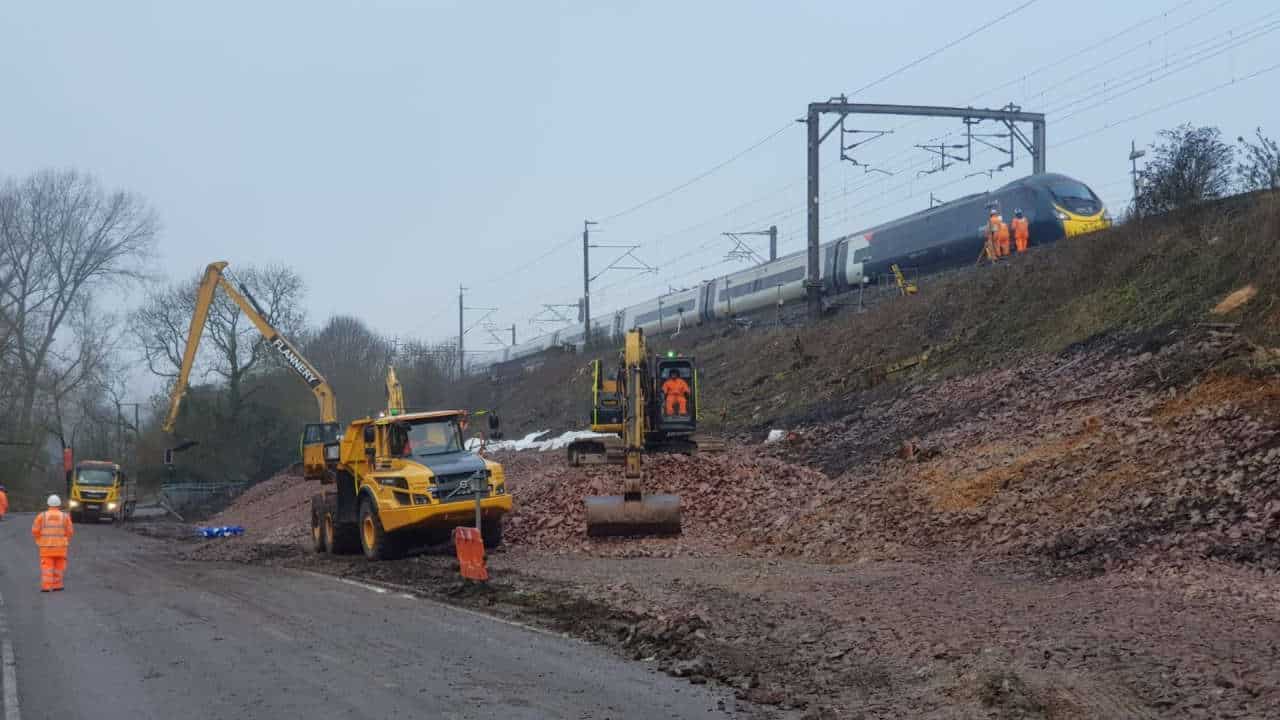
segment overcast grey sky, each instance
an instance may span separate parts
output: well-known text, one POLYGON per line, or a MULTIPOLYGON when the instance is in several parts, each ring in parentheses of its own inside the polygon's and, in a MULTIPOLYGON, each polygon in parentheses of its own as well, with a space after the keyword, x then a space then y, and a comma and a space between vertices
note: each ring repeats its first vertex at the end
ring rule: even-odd
MULTIPOLYGON (((294 266, 308 282, 308 316, 317 324, 333 313, 358 314, 382 332, 437 340, 456 332, 456 285, 469 286, 468 305, 498 307, 493 319, 527 339, 540 303, 572 303, 581 293, 581 220, 611 216, 694 177, 786 126, 770 141, 679 193, 601 225, 600 242, 643 244, 636 254, 661 271, 647 276, 611 272, 598 280, 592 310, 609 310, 725 272, 723 231, 780 226, 784 253, 803 244, 804 132, 796 123, 808 102, 855 90, 1023 4, 1024 0, 853 2, 284 2, 44 2, 0 6, 4 103, 0 107, 0 167, 11 176, 46 167, 78 167, 149 198, 164 221, 157 269, 174 277, 191 275, 216 258, 238 265, 277 262, 294 266)), ((1086 181, 1116 210, 1128 202, 1128 141, 1149 142, 1157 130, 1183 122, 1220 125, 1230 139, 1259 125, 1280 136, 1275 72, 1245 79, 1273 65, 1280 9, 1273 0, 1167 0, 1131 3, 1039 0, 969 39, 856 96, 866 102, 1003 105, 1048 112, 1048 168, 1086 181), (1161 106, 1235 79, 1239 82, 1172 107, 1161 106)), ((899 172, 890 177, 834 161, 834 143, 824 152, 824 240, 926 207, 932 191, 945 200, 1001 184, 1031 171, 1028 157, 994 178, 962 176, 1000 163, 997 153, 980 153, 972 165, 916 179, 931 158, 911 145, 961 131, 960 121, 863 118, 857 126, 897 131, 857 149, 858 160, 899 172)), ((476 329, 468 344, 484 348, 487 337, 476 329)))

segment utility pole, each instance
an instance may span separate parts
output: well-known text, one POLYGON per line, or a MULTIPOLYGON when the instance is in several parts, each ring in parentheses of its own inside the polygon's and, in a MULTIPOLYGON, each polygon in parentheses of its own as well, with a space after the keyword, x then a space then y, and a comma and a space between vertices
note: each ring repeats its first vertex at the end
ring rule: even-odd
POLYGON ((1132 165, 1133 201, 1133 210, 1135 217, 1140 216, 1139 204, 1138 201, 1140 189, 1140 177, 1137 165, 1137 160, 1145 156, 1146 152, 1137 150, 1136 145, 1136 141, 1131 140, 1131 151, 1129 155, 1129 159, 1132 165))
MULTIPOLYGON (((842 95, 823 102, 810 102, 804 119, 807 127, 807 270, 805 287, 810 318, 817 319, 822 311, 822 287, 820 271, 820 218, 819 209, 820 181, 820 144, 837 129, 844 130, 843 121, 849 115, 864 114, 959 118, 965 123, 971 143, 973 136, 971 126, 983 120, 996 121, 1006 126, 1010 139, 1010 156, 1015 140, 1032 156, 1034 174, 1045 173, 1046 134, 1044 114, 1025 112, 1013 105, 997 109, 989 109, 929 106, 851 103, 842 95), (825 133, 820 126, 822 114, 835 114, 840 117, 825 133), (1030 123, 1032 131, 1030 138, 1018 127, 1017 123, 1030 123)), ((848 148, 842 147, 842 157, 848 148)))
POLYGON ((589 346, 591 338, 590 297, 590 269, 589 256, 590 240, 589 235, 591 226, 598 223, 584 219, 583 242, 583 276, 584 280, 583 303, 584 343, 589 346))
POLYGON ((458 298, 458 330, 457 349, 458 377, 460 381, 464 375, 464 293, 465 289, 460 283, 458 298))
POLYGON ((770 247, 769 259, 771 262, 777 259, 777 243, 778 231, 776 225, 771 225, 769 229, 770 247))
POLYGON ((511 334, 511 346, 513 347, 517 344, 516 341, 516 325, 517 324, 513 323, 510 328, 511 334))
MULTIPOLYGON (((464 342, 465 334, 479 326, 483 326, 498 308, 494 307, 465 307, 464 296, 467 289, 460 284, 458 298, 458 329, 457 346, 458 378, 460 379, 465 376, 465 349, 464 342), (487 311, 469 328, 465 326, 465 314, 467 310, 474 311, 487 311)), ((492 334, 492 325, 484 325, 492 334)))
POLYGON ((820 181, 820 145, 823 139, 820 130, 821 111, 817 104, 811 102, 806 119, 807 131, 807 274, 804 286, 807 298, 808 313, 811 319, 816 320, 820 317, 822 307, 819 252, 820 215, 819 211, 820 181))

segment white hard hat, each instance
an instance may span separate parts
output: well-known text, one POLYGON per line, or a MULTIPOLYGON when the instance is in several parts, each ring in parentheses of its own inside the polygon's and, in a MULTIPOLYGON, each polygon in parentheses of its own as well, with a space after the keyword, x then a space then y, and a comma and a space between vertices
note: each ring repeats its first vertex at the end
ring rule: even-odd
POLYGON ((62 504, 60 497, 56 494, 53 494, 48 497, 47 502, 48 507, 60 507, 62 504))

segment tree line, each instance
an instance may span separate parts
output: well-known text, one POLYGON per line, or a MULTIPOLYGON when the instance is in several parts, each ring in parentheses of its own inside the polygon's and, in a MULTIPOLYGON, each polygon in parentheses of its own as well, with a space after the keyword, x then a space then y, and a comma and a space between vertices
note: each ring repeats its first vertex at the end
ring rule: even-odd
POLYGON ((1280 147, 1258 127, 1253 138, 1238 136, 1234 145, 1225 140, 1217 127, 1184 125, 1159 132, 1159 138, 1149 149, 1150 160, 1139 173, 1137 189, 1130 212, 1137 217, 1157 215, 1233 194, 1280 189, 1280 147))
MULTIPOLYGON (((0 183, 0 479, 17 505, 38 503, 46 493, 63 489, 62 450, 70 447, 77 458, 112 459, 124 464, 147 484, 156 484, 172 476, 162 462, 164 449, 176 443, 157 427, 167 405, 167 392, 139 400, 125 384, 130 370, 140 364, 171 387, 185 348, 199 275, 173 282, 149 270, 160 230, 157 213, 136 193, 107 189, 85 172, 45 171, 0 183)), ((176 433, 201 443, 183 457, 178 479, 252 483, 295 461, 301 425, 316 418, 316 406, 305 385, 283 367, 241 309, 220 293, 211 310, 176 433)), ((334 316, 318 327, 309 326, 305 312, 306 284, 296 270, 282 266, 237 266, 231 277, 251 292, 273 325, 297 344, 334 387, 343 421, 383 407, 385 367, 394 364, 410 398, 425 405, 461 401, 453 382, 457 359, 451 348, 419 341, 397 342, 350 316, 334 316)))

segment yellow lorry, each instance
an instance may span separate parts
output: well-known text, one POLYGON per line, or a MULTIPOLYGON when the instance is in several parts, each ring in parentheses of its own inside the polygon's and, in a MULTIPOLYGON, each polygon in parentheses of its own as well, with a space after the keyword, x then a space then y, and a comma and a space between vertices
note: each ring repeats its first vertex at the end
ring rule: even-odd
POLYGON ((132 516, 136 503, 136 487, 119 465, 109 461, 83 460, 75 463, 68 495, 67 508, 74 522, 96 522, 104 516, 116 522, 123 522, 132 516))
POLYGON ((225 277, 226 262, 209 264, 199 290, 179 376, 172 390, 164 430, 173 433, 204 324, 218 286, 244 312, 291 369, 311 388, 320 408, 320 422, 305 425, 301 445, 305 478, 321 480, 322 491, 312 497, 311 526, 316 552, 351 553, 362 551, 371 561, 395 557, 415 544, 446 540, 454 527, 473 524, 477 516, 477 498, 485 546, 492 548, 502 543, 502 519, 513 508, 502 466, 466 450, 464 435, 467 413, 460 410, 413 412, 406 409, 401 386, 393 369, 387 369, 387 409, 378 416, 356 419, 339 435, 336 400, 325 378, 269 323, 245 287, 235 288, 225 277))

